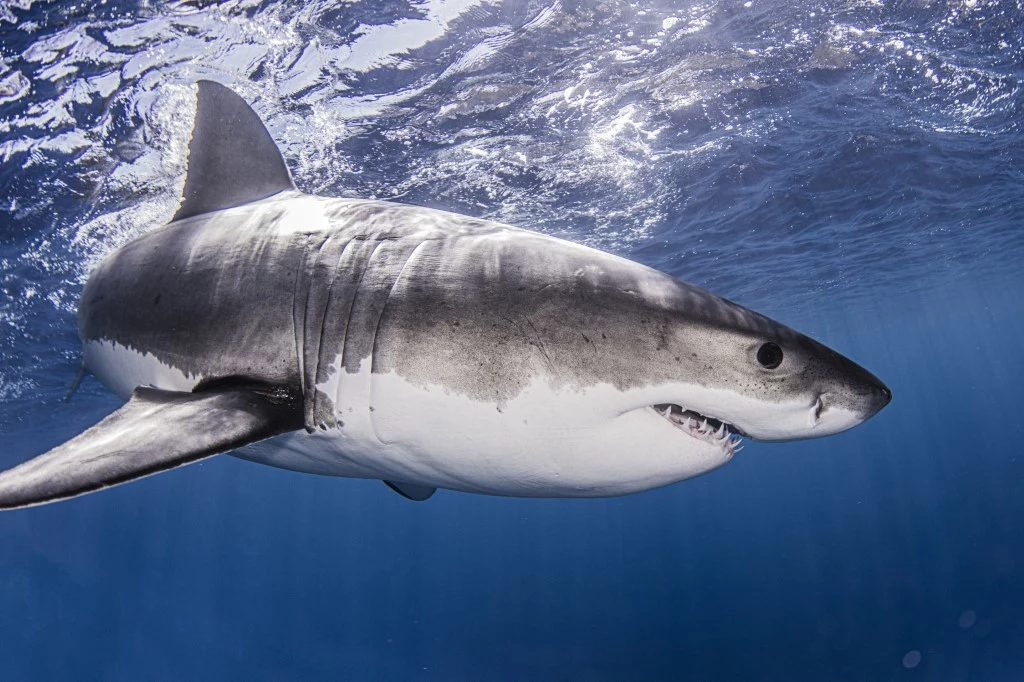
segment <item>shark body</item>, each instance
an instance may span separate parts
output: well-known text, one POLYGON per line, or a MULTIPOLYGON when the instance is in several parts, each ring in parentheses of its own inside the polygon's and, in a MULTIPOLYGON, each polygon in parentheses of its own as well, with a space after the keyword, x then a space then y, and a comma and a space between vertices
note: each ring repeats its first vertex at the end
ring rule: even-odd
POLYGON ((543 497, 607 496, 638 492, 699 475, 731 460, 742 438, 788 440, 833 434, 862 422, 888 403, 892 395, 879 379, 843 356, 782 324, 656 270, 591 248, 513 227, 436 210, 377 201, 314 197, 296 190, 279 152, 256 114, 236 94, 216 83, 201 80, 183 204, 173 220, 111 253, 90 276, 79 304, 79 328, 87 367, 127 405, 65 445, 0 474, 0 508, 27 506, 72 497, 222 453, 288 469, 328 475, 380 479, 410 499, 426 499, 438 488, 489 494, 543 497))

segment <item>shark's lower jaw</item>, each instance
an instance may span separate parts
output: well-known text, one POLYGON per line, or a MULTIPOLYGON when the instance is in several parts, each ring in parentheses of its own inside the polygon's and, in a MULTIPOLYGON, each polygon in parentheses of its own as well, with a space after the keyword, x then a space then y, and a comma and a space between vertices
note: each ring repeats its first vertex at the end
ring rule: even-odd
POLYGON ((727 457, 731 457, 742 449, 740 436, 735 434, 736 429, 730 425, 718 419, 704 415, 692 410, 687 409, 675 404, 666 403, 653 405, 652 409, 690 437, 703 441, 721 448, 727 457))

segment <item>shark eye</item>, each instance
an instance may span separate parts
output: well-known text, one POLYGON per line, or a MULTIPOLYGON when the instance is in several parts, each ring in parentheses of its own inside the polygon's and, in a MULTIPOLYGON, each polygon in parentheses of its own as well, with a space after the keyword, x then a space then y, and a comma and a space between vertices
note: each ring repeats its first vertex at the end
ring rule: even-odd
POLYGON ((757 353, 757 360, 762 366, 768 369, 775 369, 782 363, 783 357, 783 352, 780 346, 772 342, 767 342, 760 347, 757 353))

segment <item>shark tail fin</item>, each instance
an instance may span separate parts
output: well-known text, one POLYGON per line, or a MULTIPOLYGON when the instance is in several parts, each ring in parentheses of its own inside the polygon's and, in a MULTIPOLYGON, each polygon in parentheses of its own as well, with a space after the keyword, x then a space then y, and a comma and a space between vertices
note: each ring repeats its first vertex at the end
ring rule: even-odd
POLYGON ((198 83, 198 102, 193 130, 189 145, 188 167, 182 204, 172 220, 178 220, 259 200, 295 187, 281 154, 259 117, 240 96, 221 84, 201 79, 198 83))
POLYGON ((127 404, 85 432, 50 451, 0 474, 0 509, 11 509, 38 505, 78 496, 181 466, 289 431, 303 428, 301 399, 275 387, 227 387, 195 393, 172 392, 146 388, 137 388, 127 404))

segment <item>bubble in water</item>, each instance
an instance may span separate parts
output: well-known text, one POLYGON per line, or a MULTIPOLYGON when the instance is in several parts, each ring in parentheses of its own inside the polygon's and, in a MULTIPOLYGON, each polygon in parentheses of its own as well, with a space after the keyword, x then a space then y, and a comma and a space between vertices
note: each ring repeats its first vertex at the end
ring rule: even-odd
POLYGON ((969 629, 975 624, 977 616, 975 610, 965 610, 960 615, 958 619, 958 625, 963 629, 969 629))
POLYGON ((922 654, 917 650, 910 650, 905 655, 902 662, 904 667, 908 669, 912 669, 918 666, 922 659, 922 654))

